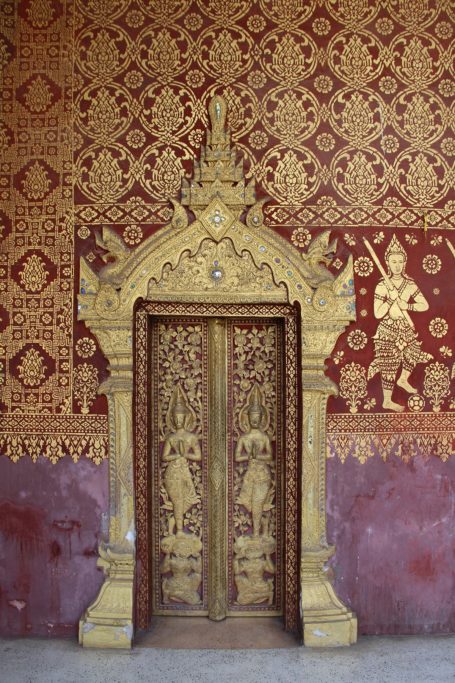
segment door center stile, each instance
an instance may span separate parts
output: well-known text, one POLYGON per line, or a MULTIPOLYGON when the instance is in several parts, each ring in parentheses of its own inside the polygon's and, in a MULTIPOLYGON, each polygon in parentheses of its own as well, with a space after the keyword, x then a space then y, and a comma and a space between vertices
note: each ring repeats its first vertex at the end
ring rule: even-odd
POLYGON ((209 619, 220 620, 226 617, 228 608, 227 557, 227 433, 226 425, 227 413, 227 339, 225 319, 215 318, 208 320, 209 378, 209 444, 208 465, 209 469, 208 486, 209 536, 209 619))

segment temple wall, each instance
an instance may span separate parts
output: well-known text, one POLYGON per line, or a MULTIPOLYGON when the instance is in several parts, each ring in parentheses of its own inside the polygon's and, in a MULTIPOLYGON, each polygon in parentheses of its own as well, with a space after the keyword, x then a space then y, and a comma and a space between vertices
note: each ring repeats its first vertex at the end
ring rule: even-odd
MULTIPOLYGON (((354 257, 357 319, 340 338, 327 366, 327 373, 340 387, 339 396, 328 400, 328 540, 338 546, 331 568, 340 597, 359 615, 359 633, 446 633, 454 630, 454 458, 453 342, 455 321, 453 159, 455 155, 453 45, 454 12, 449 3, 433 1, 344 2, 156 0, 80 0, 4 0, 0 5, 0 80, 3 121, 0 125, 0 390, 0 633, 8 635, 74 634, 79 616, 96 594, 102 575, 95 565, 103 512, 107 511, 107 406, 96 390, 107 375, 106 362, 89 331, 75 319, 79 256, 83 255, 95 271, 104 264, 95 236, 105 224, 115 229, 131 249, 171 220, 170 197, 178 197, 182 176, 189 176, 203 140, 208 100, 217 92, 227 98, 232 135, 258 188, 258 197, 270 196, 264 210, 267 224, 305 254, 311 237, 327 229, 337 241, 330 268, 335 277, 350 252, 354 257), (425 310, 409 310, 421 357, 409 376, 415 395, 394 384, 392 398, 402 412, 383 407, 384 393, 374 363, 378 356, 373 296, 382 276, 362 238, 367 237, 382 265, 393 234, 407 257, 405 274, 415 282, 426 302, 425 310)), ((388 338, 398 357, 411 340, 388 338)))

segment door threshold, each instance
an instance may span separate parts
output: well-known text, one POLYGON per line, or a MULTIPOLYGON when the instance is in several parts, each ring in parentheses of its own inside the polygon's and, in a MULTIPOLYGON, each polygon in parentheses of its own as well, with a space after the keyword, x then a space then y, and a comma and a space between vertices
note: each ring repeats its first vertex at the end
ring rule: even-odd
POLYGON ((154 616, 151 621, 150 627, 147 631, 139 633, 134 644, 138 647, 147 648, 176 649, 269 649, 298 647, 300 643, 296 635, 284 631, 283 621, 281 617, 230 617, 222 621, 216 622, 204 617, 162 616, 154 616))

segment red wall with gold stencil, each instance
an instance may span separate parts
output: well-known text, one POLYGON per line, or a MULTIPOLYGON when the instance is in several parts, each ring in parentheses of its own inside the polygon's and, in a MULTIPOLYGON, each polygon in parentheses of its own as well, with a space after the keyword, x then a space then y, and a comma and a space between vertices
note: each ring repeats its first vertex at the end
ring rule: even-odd
POLYGON ((0 386, 0 631, 7 634, 75 634, 78 617, 96 593, 102 577, 95 567, 95 551, 107 502, 107 420, 105 399, 96 390, 106 376, 106 364, 92 336, 76 318, 79 257, 83 254, 95 271, 104 263, 94 237, 103 225, 111 225, 132 249, 171 219, 169 197, 178 197, 182 175, 190 176, 207 124, 207 103, 214 92, 224 95, 229 105, 229 124, 249 174, 257 177, 258 195, 271 197, 265 209, 267 223, 304 252, 313 236, 329 228, 338 245, 329 269, 336 275, 349 253, 353 253, 358 319, 339 340, 326 369, 340 387, 339 396, 328 401, 328 536, 338 547, 332 566, 339 594, 359 616, 360 633, 420 633, 454 631, 454 563, 453 450, 455 431, 453 388, 455 206, 453 196, 454 121, 453 10, 449 3, 423 0, 375 2, 272 0, 79 0, 4 0, 0 6, 0 53, 3 120, 0 124, 0 231, 1 235, 0 386), (375 292, 381 276, 362 238, 367 237, 381 263, 394 233, 407 255, 406 271, 427 304, 417 311, 414 294, 408 298, 415 339, 391 332, 381 353, 375 340, 379 323, 374 314, 375 292), (367 374, 378 353, 401 356, 405 347, 423 355, 409 376, 415 395, 392 383, 392 399, 403 411, 384 409, 380 376, 367 374))

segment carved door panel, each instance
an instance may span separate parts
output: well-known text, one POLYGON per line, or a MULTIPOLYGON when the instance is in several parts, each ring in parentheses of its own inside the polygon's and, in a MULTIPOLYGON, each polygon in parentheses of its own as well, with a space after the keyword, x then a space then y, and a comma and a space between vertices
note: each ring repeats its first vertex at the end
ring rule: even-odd
POLYGON ((282 326, 275 318, 250 321, 230 319, 227 323, 227 365, 228 425, 227 435, 228 465, 227 507, 228 511, 228 611, 233 614, 254 612, 279 614, 282 610, 282 500, 283 426, 282 365, 282 326))
POLYGON ((151 328, 150 397, 152 541, 151 553, 153 608, 155 614, 201 614, 217 620, 229 615, 263 614, 275 615, 283 613, 283 479, 284 461, 283 324, 279 318, 178 318, 154 317, 151 328))
POLYGON ((152 533, 153 613, 181 612, 208 613, 208 490, 207 486, 208 466, 208 319, 177 320, 173 318, 155 318, 151 330, 151 345, 152 353, 150 373, 151 399, 152 497, 152 533))

